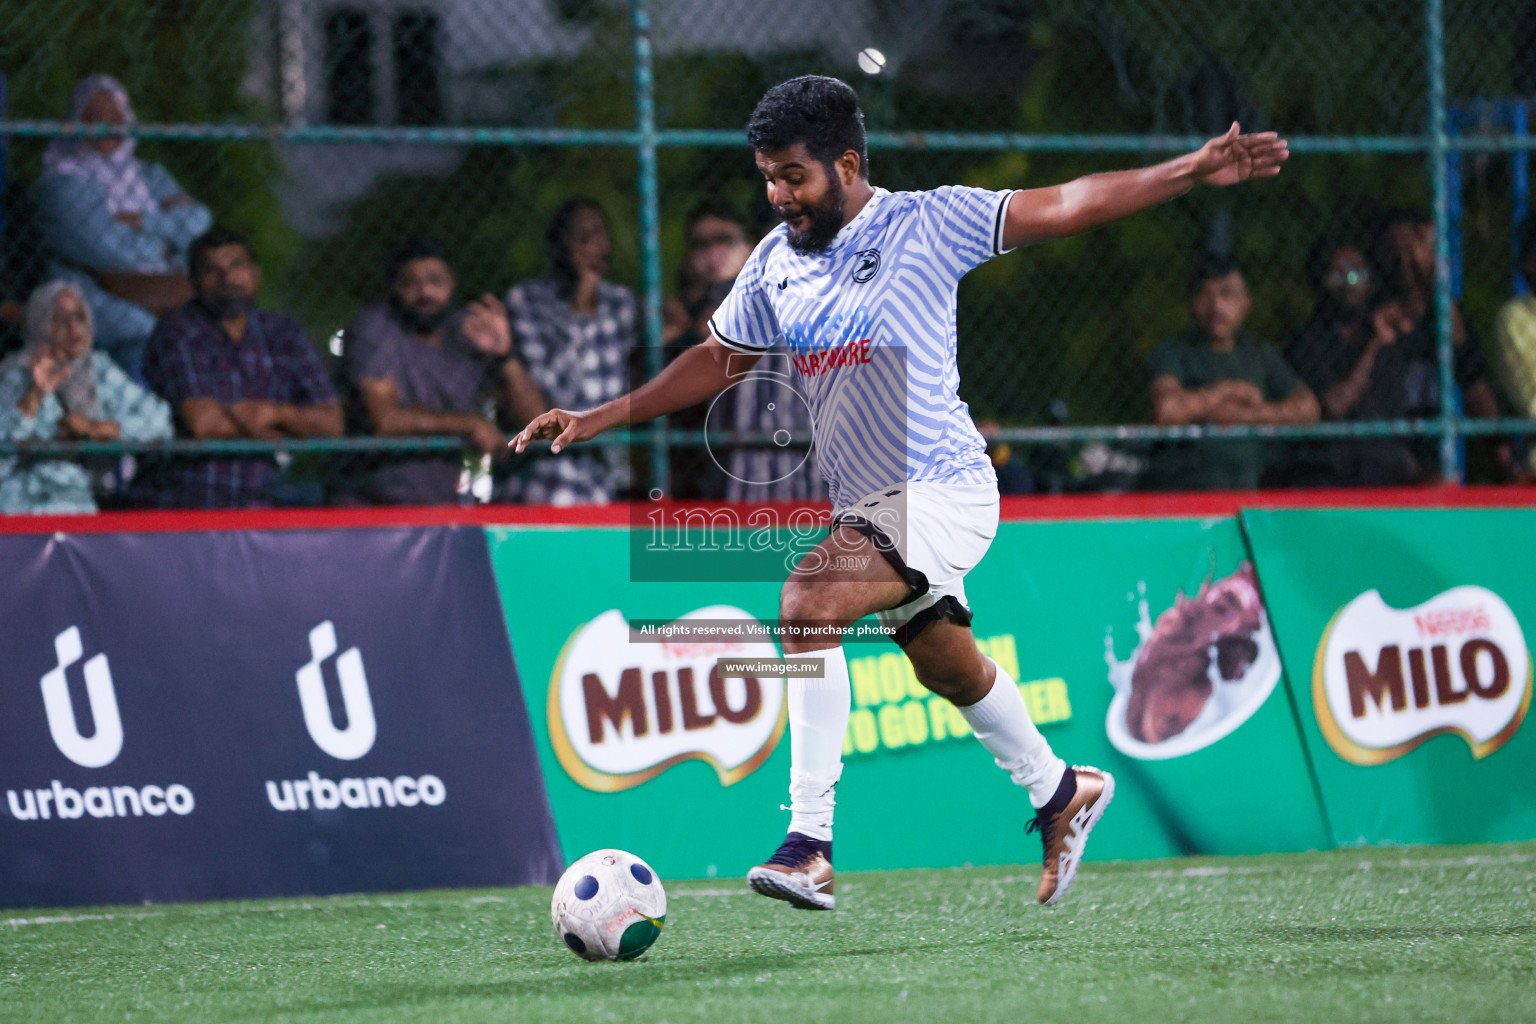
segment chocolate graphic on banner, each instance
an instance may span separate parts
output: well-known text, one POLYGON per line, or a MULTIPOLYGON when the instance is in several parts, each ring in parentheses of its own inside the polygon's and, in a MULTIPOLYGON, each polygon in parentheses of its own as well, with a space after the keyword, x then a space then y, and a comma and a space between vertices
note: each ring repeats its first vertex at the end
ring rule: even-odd
POLYGON ((1184 756, 1220 740, 1248 720, 1268 698, 1281 676, 1281 663, 1250 562, 1244 562, 1229 577, 1203 584, 1193 597, 1178 594, 1173 605, 1151 622, 1143 583, 1139 596, 1137 632, 1140 643, 1127 661, 1115 659, 1112 631, 1106 637, 1106 660, 1115 694, 1105 723, 1110 740, 1122 753, 1146 761, 1184 756))
MULTIPOLYGON (((713 766, 723 786, 733 785, 756 770, 774 750, 786 725, 785 689, 779 678, 724 678, 717 670, 718 659, 778 658, 778 648, 769 641, 654 642, 632 643, 629 622, 616 608, 579 627, 569 638, 552 672, 547 709, 551 741, 561 765, 576 782, 592 791, 613 792, 637 786, 685 759, 700 759, 713 766)), ((679 620, 756 620, 740 608, 713 606, 692 611, 679 620)))
POLYGON ((1389 607, 1376 589, 1358 595, 1337 611, 1318 645, 1313 672, 1313 698, 1319 725, 1331 748, 1342 758, 1358 765, 1377 765, 1396 759, 1438 734, 1458 735, 1478 760, 1500 749, 1519 730, 1532 697, 1532 661, 1520 624, 1505 601, 1486 587, 1467 585, 1449 589, 1414 607, 1400 610, 1389 607))

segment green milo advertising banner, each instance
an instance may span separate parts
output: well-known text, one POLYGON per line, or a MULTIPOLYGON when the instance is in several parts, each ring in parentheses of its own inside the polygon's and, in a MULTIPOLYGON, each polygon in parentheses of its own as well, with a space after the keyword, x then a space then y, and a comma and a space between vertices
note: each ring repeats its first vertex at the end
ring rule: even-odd
MULTIPOLYGON (((1114 807, 1095 834, 1091 858, 1110 859, 1308 849, 1330 844, 1275 631, 1260 595, 1259 577, 1237 518, 1004 523, 987 557, 965 581, 979 644, 1015 678, 1036 722, 1061 756, 1112 771, 1119 781, 1114 807)), ((713 669, 719 657, 777 656, 773 642, 749 637, 736 644, 635 641, 630 620, 775 620, 779 586, 766 582, 632 582, 628 529, 508 527, 488 529, 492 557, 561 840, 567 859, 604 846, 637 850, 669 877, 739 876, 773 852, 787 825, 788 747, 784 680, 721 678, 713 669)), ((838 866, 849 869, 1035 862, 1041 848, 1023 829, 1032 814, 1026 796, 995 766, 954 709, 922 688, 892 642, 874 638, 849 645, 852 703, 837 810, 838 866)))
POLYGON ((1241 518, 1260 573, 1332 836, 1340 844, 1505 841, 1536 837, 1536 734, 1525 723, 1532 697, 1532 665, 1527 628, 1536 623, 1536 510, 1477 509, 1433 510, 1247 510, 1241 518))

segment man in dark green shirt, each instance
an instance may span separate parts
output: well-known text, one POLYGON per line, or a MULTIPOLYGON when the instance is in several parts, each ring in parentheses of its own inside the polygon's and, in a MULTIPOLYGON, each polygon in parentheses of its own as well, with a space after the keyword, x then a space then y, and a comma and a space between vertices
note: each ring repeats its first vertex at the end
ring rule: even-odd
MULTIPOLYGON (((1240 264, 1231 256, 1207 254, 1198 260, 1189 289, 1196 328, 1164 340, 1153 353, 1151 395, 1154 422, 1159 425, 1254 425, 1316 422, 1320 416, 1317 399, 1273 347, 1239 331, 1252 305, 1240 264)), ((1195 490, 1254 489, 1268 463, 1264 441, 1244 439, 1165 443, 1154 453, 1147 483, 1154 489, 1195 490)))

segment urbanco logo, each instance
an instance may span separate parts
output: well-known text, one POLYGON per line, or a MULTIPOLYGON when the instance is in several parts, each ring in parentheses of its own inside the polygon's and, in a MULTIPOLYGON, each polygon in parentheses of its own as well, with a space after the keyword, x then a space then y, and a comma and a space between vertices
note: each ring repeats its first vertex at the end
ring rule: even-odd
MULTIPOLYGON (((774 750, 786 725, 785 689, 779 679, 721 678, 716 667, 719 658, 778 658, 778 648, 768 641, 688 643, 631 642, 629 622, 616 608, 579 627, 566 642, 552 673, 547 709, 551 741, 561 765, 582 787, 610 793, 637 786, 686 759, 703 760, 714 768, 722 785, 730 786, 754 772, 774 750)), ((680 619, 754 620, 746 611, 730 606, 711 606, 692 611, 680 619)))
POLYGON ((122 750, 124 736, 107 656, 100 652, 87 661, 83 668, 86 692, 94 727, 94 734, 87 739, 80 732, 70 697, 66 672, 83 656, 83 644, 78 627, 71 626, 53 639, 58 664, 41 678, 41 686, 45 709, 51 735, 60 752, 81 767, 98 768, 110 764, 122 750))
MULTIPOLYGON (((311 738, 322 751, 339 760, 356 760, 371 752, 377 736, 377 726, 361 651, 355 646, 337 655, 339 646, 333 621, 325 620, 310 630, 308 638, 312 659, 298 670, 296 677, 304 721, 311 738), (325 688, 323 664, 334 656, 346 723, 345 729, 336 725, 325 688)), ((448 789, 443 779, 436 774, 328 778, 311 769, 304 778, 265 781, 265 791, 272 809, 281 812, 435 806, 445 803, 448 789)))
MULTIPOLYGON (((90 738, 82 736, 69 691, 67 671, 83 657, 84 647, 79 628, 72 625, 54 638, 57 665, 41 678, 41 690, 50 733, 59 751, 80 767, 97 770, 114 762, 122 751, 125 735, 106 653, 98 653, 83 664, 87 701, 95 730, 90 738)), ((83 791, 54 778, 46 787, 6 789, 6 808, 16 821, 33 821, 117 818, 192 814, 197 802, 191 789, 184 784, 84 786, 83 791)))
POLYGON ((1390 607, 1375 589, 1359 595, 1339 609, 1319 642, 1314 665, 1313 692, 1316 715, 1325 738, 1337 755, 1357 765, 1378 765, 1398 758, 1437 734, 1459 734, 1478 760, 1498 750, 1518 729, 1531 703, 1533 663, 1519 622, 1502 598, 1482 586, 1467 585, 1451 588, 1417 606, 1401 610, 1390 607))
POLYGON ((311 629, 308 639, 312 657, 297 673, 297 683, 305 724, 312 738, 322 751, 340 760, 355 760, 368 753, 375 741, 377 729, 361 652, 355 645, 336 657, 336 668, 346 720, 346 728, 336 727, 326 693, 322 669, 323 663, 337 653, 338 645, 334 624, 327 619, 311 629))

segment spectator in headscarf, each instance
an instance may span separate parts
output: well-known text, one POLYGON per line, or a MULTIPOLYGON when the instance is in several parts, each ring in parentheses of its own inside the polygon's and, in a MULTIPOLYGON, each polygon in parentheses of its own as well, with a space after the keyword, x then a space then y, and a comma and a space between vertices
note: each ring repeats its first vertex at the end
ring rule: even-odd
MULTIPOLYGON (((74 283, 89 304, 96 323, 96 344, 138 378, 143 346, 154 327, 157 315, 188 300, 192 293, 184 269, 189 243, 212 225, 211 213, 189 196, 163 166, 136 158, 133 137, 111 136, 54 139, 43 156, 43 171, 34 189, 42 238, 51 260, 50 275, 74 283)), ((92 75, 77 85, 70 98, 69 120, 83 124, 132 127, 136 120, 125 89, 109 75, 92 75)))
MULTIPOLYGON (((79 287, 66 281, 51 281, 37 289, 27 302, 24 348, 0 363, 0 437, 10 441, 85 440, 160 440, 173 436, 171 410, 166 403, 133 381, 112 359, 92 348, 92 314, 79 287)), ((88 513, 96 511, 90 472, 75 462, 54 460, 28 464, 15 457, 0 460, 0 513, 88 513)))

